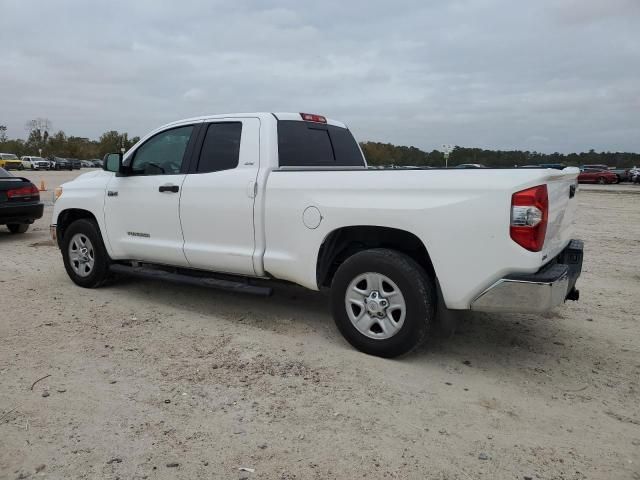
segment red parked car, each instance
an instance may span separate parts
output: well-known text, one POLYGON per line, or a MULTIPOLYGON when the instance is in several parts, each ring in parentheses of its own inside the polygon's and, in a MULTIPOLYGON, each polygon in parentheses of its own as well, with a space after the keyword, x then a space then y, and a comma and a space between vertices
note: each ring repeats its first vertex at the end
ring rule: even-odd
POLYGON ((611 171, 591 168, 586 168, 582 170, 578 177, 578 183, 592 183, 605 184, 618 183, 618 176, 611 171))

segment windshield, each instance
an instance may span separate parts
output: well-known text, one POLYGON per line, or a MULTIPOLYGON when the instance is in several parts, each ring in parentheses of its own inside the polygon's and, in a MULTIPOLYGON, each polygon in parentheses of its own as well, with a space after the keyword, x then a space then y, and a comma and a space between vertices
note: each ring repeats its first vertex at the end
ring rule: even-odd
POLYGON ((0 154, 0 158, 4 159, 5 160, 18 160, 18 158, 16 155, 12 154, 0 154))

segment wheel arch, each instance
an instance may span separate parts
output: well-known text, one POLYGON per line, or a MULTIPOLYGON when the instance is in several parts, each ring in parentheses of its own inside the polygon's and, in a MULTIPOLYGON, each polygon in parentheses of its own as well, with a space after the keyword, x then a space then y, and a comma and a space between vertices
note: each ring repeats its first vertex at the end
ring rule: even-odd
POLYGON ((99 223, 95 215, 91 211, 84 209, 70 208, 61 211, 57 216, 56 227, 56 239, 59 247, 62 248, 62 241, 66 230, 74 221, 81 219, 88 219, 94 221, 98 229, 98 231, 103 238, 103 243, 106 243, 103 235, 101 231, 99 223))
POLYGON ((436 279, 436 274, 428 250, 420 238, 409 231, 390 227, 367 225, 354 225, 337 228, 326 235, 319 249, 316 262, 316 279, 318 287, 329 286, 339 266, 348 258, 357 252, 373 248, 386 248, 396 250, 406 254, 419 264, 432 278, 436 279))

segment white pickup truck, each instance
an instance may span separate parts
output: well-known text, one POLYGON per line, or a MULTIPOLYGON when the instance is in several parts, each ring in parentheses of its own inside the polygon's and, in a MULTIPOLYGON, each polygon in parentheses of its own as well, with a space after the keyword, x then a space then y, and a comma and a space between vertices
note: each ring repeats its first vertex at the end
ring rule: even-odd
POLYGON ((78 286, 96 288, 115 272, 263 294, 270 294, 267 279, 285 280, 313 290, 330 287, 333 316, 340 331, 354 347, 374 355, 392 357, 407 352, 425 339, 438 311, 463 310, 537 313, 579 297, 574 285, 582 269, 583 242, 572 239, 572 224, 575 214, 578 169, 369 169, 358 145, 345 125, 316 114, 282 113, 255 113, 206 116, 170 123, 146 135, 125 154, 106 155, 104 170, 85 174, 59 188, 53 214, 52 235, 60 247, 67 273, 78 286))

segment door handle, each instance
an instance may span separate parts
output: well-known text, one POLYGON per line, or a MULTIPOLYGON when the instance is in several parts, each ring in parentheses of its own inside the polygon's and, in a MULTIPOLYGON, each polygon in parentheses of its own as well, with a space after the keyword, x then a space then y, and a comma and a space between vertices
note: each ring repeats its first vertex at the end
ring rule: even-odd
POLYGON ((166 192, 175 193, 179 192, 179 185, 174 185, 167 184, 159 186, 159 192, 166 192))

